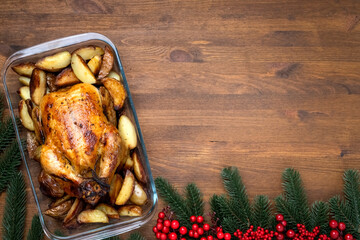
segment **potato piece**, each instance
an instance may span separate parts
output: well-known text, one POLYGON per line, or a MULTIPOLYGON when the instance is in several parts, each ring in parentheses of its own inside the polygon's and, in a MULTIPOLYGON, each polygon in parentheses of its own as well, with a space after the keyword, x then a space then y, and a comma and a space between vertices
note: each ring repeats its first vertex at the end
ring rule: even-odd
POLYGON ((76 229, 81 226, 80 225, 79 223, 78 223, 76 218, 73 218, 73 219, 67 222, 63 222, 63 227, 67 229, 76 229))
POLYGON ((39 142, 37 141, 35 133, 28 131, 27 132, 27 138, 26 145, 29 156, 29 158, 36 161, 40 161, 41 147, 40 145, 39 147, 39 142), (40 152, 39 150, 40 148, 40 152))
POLYGON ((46 90, 46 73, 42 70, 35 68, 31 77, 30 83, 29 88, 30 86, 30 96, 32 101, 37 105, 39 105, 42 98, 45 94, 46 90))
POLYGON ((43 144, 45 140, 45 138, 42 127, 40 120, 39 107, 35 106, 32 111, 32 115, 31 115, 34 125, 34 129, 37 141, 43 144))
POLYGON ((106 214, 103 212, 99 210, 94 209, 90 209, 82 212, 78 215, 77 220, 80 223, 108 223, 109 221, 109 220, 106 214))
POLYGON ((119 120, 118 128, 122 139, 124 142, 125 146, 129 148, 130 149, 134 149, 137 145, 137 137, 135 127, 131 121, 126 115, 122 115, 119 120))
POLYGON ((19 87, 21 88, 17 91, 20 96, 23 100, 30 99, 30 88, 27 86, 22 86, 24 87, 19 87))
POLYGON ((92 58, 91 59, 87 64, 90 70, 91 70, 94 75, 97 75, 99 73, 101 65, 102 60, 100 55, 97 55, 92 58))
POLYGON ((101 66, 99 74, 97 79, 99 79, 99 80, 107 76, 112 68, 113 68, 114 60, 114 56, 111 49, 107 46, 105 46, 105 52, 103 57, 101 66))
POLYGON ((75 200, 63 221, 65 223, 69 222, 73 219, 77 217, 82 210, 83 210, 84 204, 83 200, 76 198, 75 200))
POLYGON ((122 79, 121 75, 120 75, 114 71, 110 71, 108 75, 106 76, 109 78, 113 78, 119 81, 123 80, 122 79))
POLYGON ((62 71, 56 76, 55 85, 55 86, 62 87, 73 85, 77 83, 81 83, 81 82, 76 76, 73 71, 71 67, 67 68, 66 68, 62 71))
POLYGON ((74 53, 71 58, 71 66, 74 73, 79 80, 85 83, 93 84, 96 83, 96 79, 94 75, 85 62, 80 56, 75 53, 74 53))
POLYGON ((127 205, 120 207, 118 211, 120 216, 132 216, 132 217, 136 216, 140 216, 142 215, 142 211, 141 207, 134 205, 127 205))
POLYGON ((100 94, 101 98, 102 105, 103 111, 109 122, 116 126, 117 122, 116 113, 114 109, 113 101, 108 91, 105 87, 101 86, 99 89, 100 94))
POLYGON ((70 64, 71 58, 71 54, 67 51, 62 51, 50 56, 47 56, 43 58, 38 60, 35 65, 37 68, 51 72, 57 72, 66 67, 70 64))
POLYGON ((49 208, 53 208, 58 206, 63 203, 71 199, 71 196, 69 195, 64 195, 63 197, 59 198, 55 201, 50 204, 49 207, 49 208))
POLYGON ((130 198, 130 201, 135 204, 138 205, 144 205, 146 203, 147 199, 147 195, 142 186, 136 181, 135 181, 133 194, 132 195, 130 198))
POLYGON ((123 179, 122 178, 119 174, 115 174, 110 185, 109 195, 110 199, 110 203, 113 205, 114 205, 117 197, 119 193, 123 183, 123 179))
POLYGON ((70 209, 72 205, 72 200, 68 200, 57 206, 53 208, 51 208, 45 211, 45 214, 52 217, 57 218, 63 218, 65 217, 67 213, 70 209))
POLYGON ((53 73, 46 73, 46 80, 47 86, 49 90, 49 92, 53 92, 58 90, 58 87, 55 85, 56 77, 53 73))
POLYGON ((114 104, 114 109, 116 110, 120 110, 123 106, 127 95, 126 91, 124 87, 120 82, 113 78, 105 78, 101 81, 109 92, 113 100, 114 104))
POLYGON ((26 62, 28 63, 21 63, 12 67, 13 71, 14 71, 18 74, 22 76, 29 77, 31 77, 33 69, 35 68, 35 64, 30 62, 26 62))
POLYGON ((51 197, 59 198, 63 196, 64 195, 64 191, 62 187, 56 180, 56 179, 49 174, 42 170, 39 175, 38 178, 38 180, 40 184, 40 189, 43 194, 48 196, 51 197))
POLYGON ((86 46, 88 47, 83 47, 78 49, 73 52, 73 54, 75 53, 80 56, 80 57, 86 61, 87 60, 91 59, 95 56, 100 55, 100 56, 104 54, 104 50, 100 47, 96 46, 86 46))
POLYGON ((30 78, 29 77, 21 76, 19 78, 19 82, 25 86, 29 86, 30 80, 30 78))
POLYGON ((137 153, 138 152, 133 152, 132 157, 133 162, 134 160, 134 172, 136 177, 140 182, 145 183, 146 183, 146 176, 144 168, 137 153))
POLYGON ((19 113, 21 122, 24 127, 31 131, 34 131, 35 129, 33 121, 29 113, 27 105, 23 99, 19 101, 19 113))
POLYGON ((134 161, 133 160, 129 155, 126 159, 125 163, 123 167, 124 170, 132 170, 134 165, 134 161))
POLYGON ((118 214, 117 210, 110 206, 104 203, 100 203, 100 205, 99 203, 95 209, 103 211, 109 218, 119 219, 119 212, 118 214))
POLYGON ((119 193, 116 200, 115 204, 118 205, 123 205, 128 201, 132 194, 134 189, 134 185, 135 179, 134 175, 132 174, 130 170, 127 170, 125 176, 123 184, 119 193))

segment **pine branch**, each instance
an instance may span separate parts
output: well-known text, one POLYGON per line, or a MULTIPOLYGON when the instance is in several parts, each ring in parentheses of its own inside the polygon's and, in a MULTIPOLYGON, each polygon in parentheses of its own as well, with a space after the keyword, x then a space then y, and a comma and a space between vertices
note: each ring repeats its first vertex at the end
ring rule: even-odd
POLYGON ((319 226, 320 228, 320 234, 325 234, 330 232, 329 226, 328 221, 329 223, 329 205, 326 203, 321 201, 317 201, 313 203, 311 209, 311 224, 309 230, 313 229, 314 227, 319 226))
POLYGON ((168 181, 163 178, 159 177, 155 179, 155 181, 156 187, 159 192, 159 194, 175 213, 181 225, 185 226, 189 228, 191 227, 189 221, 191 214, 190 210, 186 204, 184 199, 174 188, 168 181))
POLYGON ((350 218, 359 228, 360 224, 360 179, 359 172, 355 170, 346 170, 343 177, 344 181, 344 191, 345 199, 347 200, 346 204, 349 205, 350 209, 352 209, 352 215, 351 213, 350 218))
POLYGON ((202 216, 204 213, 204 204, 201 193, 197 186, 193 183, 191 183, 186 186, 185 190, 186 202, 189 208, 191 213, 196 216, 202 216))
MULTIPOLYGON (((212 212, 215 213, 215 218, 214 220, 218 219, 218 221, 221 221, 224 217, 221 213, 221 208, 220 201, 219 198, 221 197, 215 194, 210 198, 209 202, 212 212)), ((220 222, 219 222, 220 224, 222 223, 220 222)))
POLYGON ((29 231, 27 236, 27 240, 39 240, 43 239, 44 234, 43 231, 40 221, 39 217, 38 215, 34 215, 32 221, 31 227, 29 231))
POLYGON ((288 202, 283 195, 277 196, 274 200, 277 211, 279 213, 283 214, 287 222, 287 224, 289 227, 294 229, 298 221, 296 217, 296 214, 294 214, 295 210, 290 206, 288 202))
POLYGON ((132 233, 128 239, 129 240, 146 240, 143 236, 139 235, 141 234, 137 232, 133 233, 132 233))
POLYGON ((15 133, 12 121, 10 118, 5 119, 7 120, 1 121, 0 122, 0 153, 1 153, 12 143, 16 136, 15 133))
POLYGON ((270 228, 272 223, 272 212, 271 203, 268 198, 269 197, 262 195, 260 195, 255 197, 252 206, 252 215, 251 219, 252 226, 253 224, 255 228, 259 226, 263 228, 270 228))
POLYGON ((0 155, 0 174, 1 172, 0 179, 0 192, 4 191, 9 181, 12 177, 17 172, 17 168, 21 163, 21 157, 17 142, 13 140, 12 144, 6 149, 4 153, 0 155))
POLYGON ((238 169, 234 167, 229 167, 223 169, 221 174, 223 179, 225 188, 228 193, 230 198, 229 203, 230 207, 242 224, 240 225, 244 226, 245 225, 247 229, 251 223, 249 218, 251 214, 251 209, 249 200, 246 191, 246 189, 239 174, 238 169))
POLYGON ((6 202, 3 218, 3 240, 23 239, 23 235, 25 219, 26 207, 26 188, 24 180, 21 172, 18 172, 13 178, 10 183, 7 191, 6 202))
POLYGON ((60 230, 58 229, 57 229, 54 231, 54 235, 61 237, 65 237, 64 233, 60 230))

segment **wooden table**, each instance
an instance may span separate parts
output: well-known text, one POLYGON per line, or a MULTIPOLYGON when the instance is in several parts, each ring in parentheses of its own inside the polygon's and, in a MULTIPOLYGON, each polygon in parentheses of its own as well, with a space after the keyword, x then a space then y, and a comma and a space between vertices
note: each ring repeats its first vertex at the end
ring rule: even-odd
MULTIPOLYGON (((4 0, 0 9, 0 65, 13 52, 42 42, 79 33, 98 32, 108 36, 116 45, 121 56, 143 133, 154 177, 163 176, 180 189, 190 182, 195 182, 202 191, 206 201, 214 193, 224 193, 220 175, 221 168, 232 165, 238 167, 251 199, 258 194, 266 194, 273 198, 281 193, 281 172, 288 167, 293 167, 300 171, 310 201, 325 200, 342 191, 342 176, 344 169, 360 167, 360 26, 356 26, 360 18, 360 4, 358 0, 291 0, 161 1, 138 0, 125 2, 112 0, 20 1, 4 0)), ((32 194, 28 187, 27 229, 36 211, 32 194)), ((144 235, 151 240, 154 221, 139 230, 144 235)), ((5 193, 0 195, 0 217, 3 212, 5 193)), ((165 206, 160 202, 158 210, 165 206)))

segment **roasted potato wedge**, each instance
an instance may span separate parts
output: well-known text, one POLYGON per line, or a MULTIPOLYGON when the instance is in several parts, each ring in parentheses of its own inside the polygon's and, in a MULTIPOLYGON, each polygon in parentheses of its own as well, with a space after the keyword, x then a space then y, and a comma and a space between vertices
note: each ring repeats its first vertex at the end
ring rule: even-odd
POLYGON ((21 63, 17 65, 12 67, 13 71, 14 71, 18 74, 22 76, 29 77, 31 77, 33 69, 35 68, 35 64, 30 62, 26 62, 28 63, 21 63))
POLYGON ((51 208, 45 211, 45 214, 52 217, 57 218, 61 218, 61 219, 65 217, 67 213, 70 209, 72 205, 72 200, 68 200, 53 208, 51 208))
POLYGON ((40 120, 39 107, 37 106, 35 106, 32 111, 32 117, 31 115, 34 125, 34 129, 36 137, 37 140, 42 144, 44 143, 45 139, 41 124, 40 120))
POLYGON ((137 137, 135 127, 131 121, 126 115, 122 115, 119 120, 118 127, 121 137, 125 144, 129 149, 134 149, 137 145, 137 137))
POLYGON ((29 77, 21 76, 19 78, 19 82, 23 84, 25 86, 29 86, 30 82, 31 79, 29 77))
POLYGON ((55 82, 55 86, 59 87, 63 87, 73 85, 81 82, 76 76, 73 71, 71 67, 67 68, 66 68, 59 73, 56 77, 55 82))
POLYGON ((90 59, 90 60, 87 64, 89 68, 95 76, 96 75, 99 73, 101 65, 102 59, 100 55, 97 55, 90 59))
POLYGON ((117 210, 109 205, 108 205, 104 203, 100 203, 100 205, 99 203, 95 209, 103 211, 106 215, 110 218, 118 219, 119 218, 119 214, 117 210))
POLYGON ((65 223, 69 222, 73 219, 76 218, 83 209, 84 207, 84 203, 82 199, 76 198, 75 200, 63 221, 65 223))
POLYGON ((132 159, 134 162, 134 172, 136 177, 140 182, 145 183, 146 183, 146 176, 144 168, 136 151, 135 150, 132 154, 132 159))
POLYGON ((34 131, 35 129, 34 123, 31 116, 29 114, 28 108, 26 103, 24 99, 20 100, 18 110, 19 108, 19 114, 22 125, 26 128, 31 131, 34 131))
POLYGON ((30 99, 30 88, 27 86, 21 86, 23 87, 19 87, 21 88, 17 91, 20 96, 23 100, 30 99))
POLYGON ((133 159, 129 156, 128 156, 123 167, 124 170, 132 170, 134 165, 134 163, 133 159))
POLYGON ((119 193, 123 183, 123 179, 119 174, 115 174, 110 185, 109 195, 110 201, 111 204, 114 205, 117 197, 119 193))
POLYGON ((101 98, 102 105, 103 111, 109 122, 116 126, 117 122, 116 113, 114 109, 113 101, 108 91, 105 87, 101 86, 99 89, 100 94, 101 98))
POLYGON ((29 88, 30 86, 30 96, 32 101, 37 105, 39 105, 42 98, 45 95, 46 91, 46 74, 43 70, 36 68, 33 71, 31 78, 29 88))
POLYGON ((108 217, 107 216, 103 211, 95 209, 91 209, 83 211, 78 215, 77 220, 80 223, 108 223, 109 221, 108 217))
POLYGON ((27 132, 27 136, 26 145, 29 156, 29 158, 33 160, 40 161, 41 147, 38 141, 37 141, 35 133, 28 131, 27 132))
POLYGON ((122 79, 121 75, 120 75, 114 71, 110 71, 108 75, 107 74, 107 78, 113 78, 119 81, 123 80, 122 79))
POLYGON ((144 205, 146 203, 147 199, 147 195, 142 186, 136 181, 135 181, 133 194, 132 195, 130 198, 130 201, 135 204, 138 205, 144 205))
POLYGON ((115 204, 118 205, 123 205, 128 201, 131 196, 133 192, 134 188, 135 177, 134 176, 130 170, 127 170, 125 176, 124 181, 121 188, 116 200, 115 204))
POLYGON ((64 191, 62 187, 56 180, 56 179, 49 174, 48 174, 43 170, 39 173, 38 180, 40 185, 40 189, 43 194, 48 196, 50 197, 59 198, 63 196, 64 195, 64 191))
POLYGON ((105 46, 105 52, 102 61, 101 67, 99 72, 98 77, 99 80, 107 76, 112 68, 113 68, 114 60, 114 56, 112 50, 107 46, 105 46))
POLYGON ((71 67, 74 73, 79 80, 85 83, 93 84, 96 83, 96 79, 94 75, 87 65, 85 61, 78 55, 75 53, 74 53, 71 58, 71 67))
POLYGON ((80 225, 77 221, 77 218, 75 218, 67 222, 63 222, 63 227, 67 229, 78 229, 76 228, 80 227, 80 225))
POLYGON ((115 110, 119 110, 123 107, 127 94, 125 89, 121 82, 120 82, 113 78, 105 78, 101 80, 101 81, 109 92, 113 100, 115 110))
POLYGON ((71 54, 75 54, 74 53, 78 55, 83 59, 86 61, 93 58, 95 56, 100 55, 100 56, 104 54, 104 50, 100 47, 96 46, 88 46, 80 48, 76 50, 71 54))
POLYGON ((70 64, 71 58, 71 54, 67 51, 63 51, 53 55, 44 57, 44 58, 38 60, 35 64, 35 65, 37 68, 51 72, 57 72, 66 67, 70 64))
POLYGON ((46 73, 46 78, 47 86, 49 90, 49 92, 53 92, 58 90, 58 88, 55 84, 56 80, 56 75, 52 73, 46 73))
POLYGON ((53 208, 58 206, 63 203, 71 199, 71 196, 69 195, 64 195, 63 197, 59 198, 53 202, 49 205, 49 208, 53 208))
POLYGON ((127 205, 120 207, 118 211, 120 216, 141 216, 142 214, 142 208, 136 205, 127 205))

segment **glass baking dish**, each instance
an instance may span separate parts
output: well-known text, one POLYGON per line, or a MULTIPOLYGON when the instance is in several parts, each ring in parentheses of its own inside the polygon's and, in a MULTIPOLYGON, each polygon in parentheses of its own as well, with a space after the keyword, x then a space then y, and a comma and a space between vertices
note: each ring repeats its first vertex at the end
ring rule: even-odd
POLYGON ((43 43, 14 53, 6 61, 1 72, 5 93, 13 122, 15 126, 16 135, 20 148, 21 155, 24 162, 38 211, 42 227, 46 235, 51 239, 85 239, 89 240, 94 239, 101 239, 121 234, 140 227, 149 221, 154 214, 158 199, 155 186, 138 120, 130 92, 118 52, 114 44, 106 36, 96 33, 84 33, 86 34, 75 35, 43 43), (124 106, 125 113, 136 125, 138 141, 137 149, 147 177, 147 183, 145 186, 148 196, 148 202, 142 207, 143 213, 141 217, 122 217, 118 220, 110 219, 109 224, 85 224, 76 229, 68 230, 62 226, 62 221, 53 218, 43 214, 44 211, 48 209, 48 205, 52 200, 41 193, 37 178, 40 172, 41 168, 40 164, 34 160, 30 160, 26 148, 21 140, 26 138, 26 129, 20 124, 16 126, 16 120, 19 116, 18 109, 18 105, 21 98, 17 93, 18 89, 22 86, 18 80, 18 76, 10 67, 22 62, 34 62, 41 58, 67 49, 70 53, 76 49, 87 45, 97 45, 103 47, 107 46, 112 49, 115 57, 114 66, 114 70, 121 74, 126 91, 128 96, 124 106))

